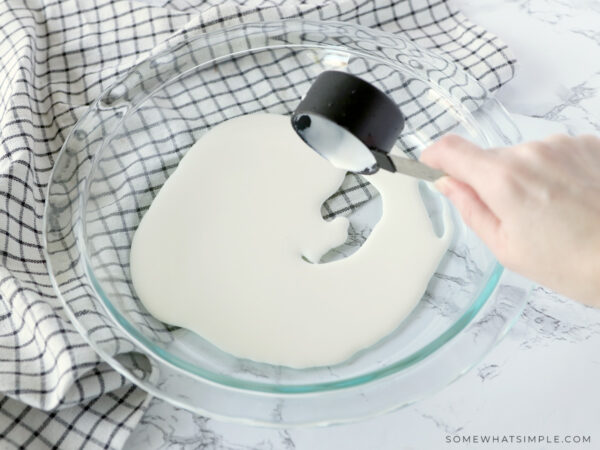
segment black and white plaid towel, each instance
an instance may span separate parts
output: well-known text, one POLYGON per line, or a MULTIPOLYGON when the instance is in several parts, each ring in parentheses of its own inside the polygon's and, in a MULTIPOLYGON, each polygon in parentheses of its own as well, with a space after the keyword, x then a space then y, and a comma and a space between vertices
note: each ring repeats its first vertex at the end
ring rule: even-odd
POLYGON ((54 161, 68 132, 89 106, 112 82, 169 35, 190 22, 210 29, 234 22, 300 16, 311 19, 353 21, 393 33, 402 33, 420 46, 442 52, 467 70, 491 91, 512 78, 514 62, 504 44, 480 27, 471 23, 444 0, 306 0, 299 2, 288 0, 139 0, 1 0, 0 6, 0 393, 0 449, 19 448, 35 449, 40 448, 71 449, 120 448, 140 418, 148 401, 146 394, 129 384, 100 360, 69 323, 49 281, 42 249, 42 217, 47 184, 54 161))

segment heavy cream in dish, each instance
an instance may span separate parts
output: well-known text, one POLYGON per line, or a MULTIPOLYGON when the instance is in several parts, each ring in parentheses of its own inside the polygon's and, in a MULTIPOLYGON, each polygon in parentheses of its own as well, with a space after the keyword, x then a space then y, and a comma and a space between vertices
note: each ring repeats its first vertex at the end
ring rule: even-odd
POLYGON ((229 120, 211 129, 190 149, 160 191, 138 227, 131 247, 131 274, 135 290, 147 310, 161 321, 192 330, 223 350, 241 358, 297 368, 337 364, 378 341, 398 327, 420 300, 450 241, 451 223, 446 209, 443 236, 436 236, 419 191, 418 180, 382 171, 368 178, 381 194, 384 214, 366 242, 351 257, 324 264, 314 264, 322 255, 347 241, 348 219, 340 217, 326 222, 321 215, 321 205, 341 184, 345 174, 308 147, 295 133, 288 117, 269 114, 252 114, 229 120))

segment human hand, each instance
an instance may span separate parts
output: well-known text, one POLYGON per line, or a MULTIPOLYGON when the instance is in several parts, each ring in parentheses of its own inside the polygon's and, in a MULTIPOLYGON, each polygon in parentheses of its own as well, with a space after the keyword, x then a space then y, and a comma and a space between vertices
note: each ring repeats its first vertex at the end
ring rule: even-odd
POLYGON ((421 161, 448 174, 437 181, 436 186, 457 208, 466 224, 476 232, 504 266, 560 293, 587 304, 600 307, 600 138, 592 136, 570 137, 563 135, 552 136, 540 142, 530 142, 510 147, 485 150, 458 136, 447 135, 425 150, 421 157, 421 161))

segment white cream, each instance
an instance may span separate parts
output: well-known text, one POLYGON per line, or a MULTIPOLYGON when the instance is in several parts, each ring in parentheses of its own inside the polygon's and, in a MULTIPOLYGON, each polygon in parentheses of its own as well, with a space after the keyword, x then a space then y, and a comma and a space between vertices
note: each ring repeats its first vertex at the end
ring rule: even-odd
POLYGON ((295 133, 287 116, 255 114, 229 120, 211 129, 188 152, 162 188, 138 227, 131 247, 131 273, 135 289, 144 305, 159 320, 190 329, 222 349, 238 357, 299 368, 339 363, 393 331, 411 311, 422 296, 432 275, 449 244, 451 229, 447 211, 445 217, 445 231, 441 239, 436 236, 419 193, 417 180, 383 171, 368 178, 382 195, 383 216, 363 246, 349 258, 325 264, 309 264, 302 256, 314 261, 346 240, 348 221, 342 217, 326 223, 320 215, 321 204, 340 186, 345 174, 313 151, 295 133))

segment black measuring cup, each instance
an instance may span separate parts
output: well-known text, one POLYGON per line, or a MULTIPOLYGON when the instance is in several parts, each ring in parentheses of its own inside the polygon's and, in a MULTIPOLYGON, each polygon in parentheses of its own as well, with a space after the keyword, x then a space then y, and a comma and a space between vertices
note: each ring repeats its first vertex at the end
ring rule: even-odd
POLYGON ((349 73, 338 71, 325 71, 317 77, 292 115, 292 124, 297 133, 307 144, 337 167, 348 171, 367 175, 375 173, 380 169, 401 173, 429 181, 434 181, 445 174, 415 160, 389 154, 404 126, 404 116, 394 101, 387 95, 369 83, 349 73))

